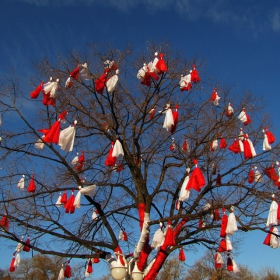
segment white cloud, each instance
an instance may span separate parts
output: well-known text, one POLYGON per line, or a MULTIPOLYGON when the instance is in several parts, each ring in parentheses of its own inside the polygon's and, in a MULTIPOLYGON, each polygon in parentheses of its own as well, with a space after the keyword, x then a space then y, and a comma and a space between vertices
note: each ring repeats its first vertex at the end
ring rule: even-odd
POLYGON ((272 28, 275 31, 280 31, 280 10, 275 10, 277 11, 274 11, 271 18, 272 28))

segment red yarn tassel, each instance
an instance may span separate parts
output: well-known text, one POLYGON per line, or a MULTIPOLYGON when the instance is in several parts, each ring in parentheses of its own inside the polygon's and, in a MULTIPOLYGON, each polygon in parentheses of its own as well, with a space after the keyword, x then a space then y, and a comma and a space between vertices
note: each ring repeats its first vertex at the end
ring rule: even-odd
POLYGON ((186 258, 183 248, 180 248, 179 255, 178 257, 180 261, 185 261, 186 259, 186 258))

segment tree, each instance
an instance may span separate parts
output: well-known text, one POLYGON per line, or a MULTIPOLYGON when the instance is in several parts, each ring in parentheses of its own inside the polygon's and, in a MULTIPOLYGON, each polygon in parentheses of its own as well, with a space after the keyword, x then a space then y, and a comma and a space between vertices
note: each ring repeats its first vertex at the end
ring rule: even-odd
POLYGON ((265 126, 273 130, 269 117, 264 112, 264 101, 249 92, 235 93, 230 89, 206 77, 203 60, 193 59, 184 59, 182 54, 173 50, 166 44, 149 45, 149 52, 136 54, 128 47, 122 50, 92 46, 87 53, 72 52, 65 58, 59 56, 56 62, 46 59, 36 65, 36 74, 28 85, 30 96, 15 77, 3 79, 0 99, 2 119, 1 166, 1 200, 0 207, 2 231, 0 236, 29 246, 35 251, 69 259, 76 258, 87 260, 97 258, 109 261, 113 265, 117 265, 111 255, 114 251, 119 262, 130 260, 131 268, 136 265, 141 272, 147 267, 145 279, 154 279, 169 255, 180 247, 190 248, 199 244, 211 249, 218 247, 220 241, 221 209, 227 214, 233 211, 238 222, 238 231, 245 232, 258 229, 265 231, 265 212, 269 207, 278 177, 271 163, 277 160, 279 153, 279 145, 274 144, 272 149, 266 144, 266 151, 262 150, 265 126), (252 166, 260 168, 261 178, 255 173, 252 182, 248 183, 248 174, 252 166), (164 56, 153 57, 157 49, 164 49, 164 56), (74 195, 81 194, 81 206, 77 199, 73 207, 74 195), (76 133, 73 151, 69 139, 76 133), (158 243, 152 242, 152 236, 157 230, 158 243), (30 245, 21 237, 30 236, 30 245), (147 263, 153 258, 157 259, 149 267, 147 263), (252 152, 252 144, 256 147, 257 155, 252 152), (238 150, 241 146, 245 146, 245 152, 238 150), (264 177, 263 168, 270 177, 264 177), (202 79, 197 74, 194 61, 202 79), (234 148, 234 153, 225 146, 234 148), (165 232, 164 240, 160 229, 165 232), (67 193, 68 201, 63 201, 67 193), (148 67, 145 63, 152 60, 148 67), (43 105, 40 99, 43 94, 43 105))
POLYGON ((164 263, 161 271, 156 279, 175 280, 180 280, 184 279, 185 271, 185 269, 181 261, 178 260, 178 258, 174 258, 169 260, 168 260, 164 263))

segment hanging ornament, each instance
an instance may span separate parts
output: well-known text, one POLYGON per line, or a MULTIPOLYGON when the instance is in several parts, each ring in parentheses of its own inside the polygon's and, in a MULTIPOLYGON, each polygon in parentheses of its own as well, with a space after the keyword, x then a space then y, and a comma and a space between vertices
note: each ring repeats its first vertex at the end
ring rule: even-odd
POLYGON ((190 71, 191 75, 191 80, 193 83, 197 83, 201 81, 201 77, 200 79, 198 72, 196 68, 196 65, 194 64, 193 63, 192 70, 190 71))
POLYGON ((115 89, 117 85, 118 81, 118 78, 119 70, 116 70, 116 73, 106 81, 106 88, 108 93, 112 93, 115 89))
POLYGON ((149 118, 151 121, 154 117, 156 112, 156 108, 155 110, 156 106, 155 106, 150 110, 149 114, 149 118))
POLYGON ((169 151, 174 151, 176 147, 175 141, 173 137, 172 140, 172 141, 169 148, 171 150, 169 151))
POLYGON ((82 171, 84 167, 85 159, 84 151, 82 151, 82 153, 80 157, 78 158, 77 163, 75 167, 75 169, 77 172, 81 172, 82 171))
POLYGON ((222 176, 220 175, 220 171, 218 171, 218 174, 216 180, 216 186, 220 186, 222 182, 222 176))
POLYGON ((74 202, 74 204, 72 204, 76 207, 74 208, 80 208, 81 204, 81 194, 84 194, 82 195, 93 197, 95 195, 96 191, 96 185, 91 185, 89 186, 83 187, 79 186, 79 190, 77 194, 76 195, 74 202))
POLYGON ((274 143, 276 139, 274 135, 269 131, 268 132, 268 127, 267 127, 263 130, 264 138, 263 145, 263 149, 264 151, 271 150, 271 144, 273 144, 274 143))
POLYGON ((219 209, 214 209, 214 218, 213 216, 214 220, 215 221, 220 221, 221 219, 219 209))
POLYGON ((233 271, 233 263, 231 258, 229 254, 228 253, 227 262, 227 271, 233 271))
POLYGON ((255 177, 255 173, 254 169, 255 171, 254 167, 251 167, 250 171, 249 172, 248 179, 248 183, 251 184, 254 182, 255 177))
POLYGON ((70 197, 64 205, 65 211, 65 213, 68 213, 73 214, 75 211, 74 200, 75 202, 74 190, 72 190, 72 193, 70 197))
POLYGON ((211 141, 210 146, 210 151, 212 152, 216 150, 217 150, 218 146, 218 140, 216 139, 213 141, 211 141))
POLYGON ((255 175, 254 180, 256 182, 263 182, 263 180, 262 176, 257 167, 257 166, 254 167, 255 171, 255 175))
POLYGON ((66 265, 65 268, 64 273, 64 277, 69 278, 71 278, 72 274, 71 273, 70 260, 68 260, 66 265))
POLYGON ((65 83, 65 87, 66 89, 70 89, 72 86, 74 82, 74 80, 77 80, 79 76, 79 73, 80 69, 79 64, 69 75, 69 76, 65 83))
POLYGON ((168 221, 167 231, 166 231, 164 243, 167 246, 175 246, 176 244, 175 238, 172 227, 171 222, 172 221, 168 221))
POLYGON ((6 213, 4 217, 3 215, 0 222, 0 226, 4 229, 2 230, 9 231, 9 221, 7 216, 8 214, 6 213))
POLYGON ((64 204, 66 203, 68 199, 67 198, 67 194, 65 190, 64 193, 62 195, 60 200, 61 204, 65 205, 64 204))
POLYGON ((14 272, 16 267, 15 266, 15 252, 12 257, 12 258, 9 269, 10 272, 14 272))
POLYGON ((64 280, 64 268, 63 264, 62 264, 58 277, 58 279, 56 280, 64 280))
POLYGON ((246 114, 246 110, 244 107, 238 116, 238 119, 245 125, 249 125, 247 124, 252 123, 251 119, 247 113, 246 114))
POLYGON ((187 190, 191 189, 195 189, 196 191, 200 192, 201 188, 205 186, 206 184, 206 182, 204 176, 202 172, 198 166, 197 163, 198 163, 196 159, 194 159, 194 163, 195 167, 192 172, 189 179, 188 184, 186 188, 187 190))
POLYGON ((119 140, 117 138, 116 142, 111 142, 111 147, 109 151, 109 153, 105 161, 105 165, 108 166, 115 166, 116 164, 117 157, 120 155, 124 155, 124 152, 121 144, 119 140))
POLYGON ((126 231, 124 229, 120 229, 119 236, 119 240, 128 241, 128 239, 126 231))
POLYGON ((186 153, 189 152, 189 146, 188 141, 186 138, 182 146, 182 151, 186 153))
POLYGON ((179 200, 180 202, 184 202, 188 197, 189 199, 190 191, 191 190, 187 190, 187 186, 189 181, 189 176, 190 168, 186 168, 186 171, 185 178, 182 185, 179 196, 179 200))
POLYGON ((36 187, 35 180, 34 181, 35 176, 33 174, 32 176, 27 189, 27 192, 34 193, 36 191, 36 187))
POLYGON ((220 149, 225 149, 227 147, 227 143, 225 139, 222 137, 220 139, 220 147, 219 145, 220 149))
POLYGON ((228 235, 225 237, 226 245, 226 250, 227 252, 231 252, 233 249, 231 241, 228 235))
POLYGON ((178 122, 179 116, 178 110, 179 106, 177 104, 175 107, 175 110, 172 110, 173 124, 171 127, 170 132, 173 133, 175 132, 178 122))
POLYGON ((217 106, 219 105, 219 101, 221 97, 219 96, 216 90, 216 88, 213 88, 213 93, 212 91, 211 99, 210 99, 213 103, 216 107, 217 106))
POLYGON ((272 197, 272 201, 271 203, 269 212, 266 224, 266 227, 270 227, 278 225, 277 212, 278 214, 278 204, 277 204, 275 195, 273 193, 272 197))
POLYGON ((28 252, 29 252, 31 247, 30 243, 30 239, 28 235, 25 242, 26 243, 23 248, 23 251, 28 252))
POLYGON ((222 253, 220 252, 226 252, 227 251, 227 247, 226 242, 224 238, 223 237, 220 241, 219 248, 218 247, 218 252, 222 253))
POLYGON ((235 139, 233 143, 228 147, 228 149, 236 154, 240 153, 241 151, 239 143, 239 140, 237 139, 235 139))
POLYGON ((165 113, 165 117, 164 121, 163 128, 166 128, 167 131, 170 131, 174 125, 173 113, 172 112, 171 106, 168 102, 166 105, 166 107, 164 113, 165 113))
POLYGON ((164 59, 163 60, 164 54, 160 53, 162 54, 159 54, 159 59, 156 64, 155 66, 156 70, 157 73, 160 74, 161 74, 168 71, 168 69, 164 59))
POLYGON ((232 106, 231 107, 231 103, 229 103, 225 113, 228 118, 232 117, 234 113, 234 110, 232 106))
POLYGON ((44 84, 43 87, 42 91, 43 93, 43 98, 42 103, 46 106, 50 105, 55 107, 56 105, 56 95, 59 88, 59 79, 55 80, 57 81, 52 81, 52 78, 50 78, 50 81, 44 84))
POLYGON ((61 122, 65 122, 65 118, 69 111, 65 110, 59 116, 57 121, 53 124, 49 130, 45 129, 39 130, 39 131, 43 132, 45 137, 43 139, 44 142, 49 143, 53 143, 58 144, 59 140, 60 132, 60 128, 61 122))
POLYGON ((236 218, 234 212, 234 206, 231 206, 231 211, 233 211, 229 214, 227 223, 226 232, 227 235, 231 235, 235 233, 238 229, 236 221, 236 218))
POLYGON ((191 81, 191 73, 188 74, 184 76, 182 74, 181 77, 179 84, 181 92, 182 91, 187 91, 191 90, 192 86, 191 81))
POLYGON ((220 253, 220 252, 217 251, 215 255, 215 268, 219 269, 222 268, 222 267, 224 263, 222 256, 220 253))
POLYGON ((158 250, 163 243, 164 241, 164 235, 162 231, 162 223, 160 223, 160 227, 159 228, 155 233, 152 240, 151 247, 157 250, 158 250))
POLYGON ((244 137, 243 143, 244 153, 244 157, 245 159, 249 159, 256 156, 256 152, 252 142, 249 138, 248 134, 245 134, 244 137))
POLYGON ((274 164, 272 163, 270 167, 263 169, 264 174, 266 175, 273 181, 274 185, 278 185, 278 182, 279 178, 274 168, 274 164))
POLYGON ((66 151, 64 152, 69 152, 73 150, 73 147, 75 139, 76 130, 77 120, 75 120, 73 125, 71 125, 67 128, 66 128, 61 131, 60 130, 58 145, 60 145, 62 150, 66 151))
POLYGON ((178 259, 183 262, 184 260, 185 262, 186 258, 183 248, 181 246, 179 253, 178 259))
POLYGON ((24 176, 23 174, 17 185, 18 188, 22 190, 24 189, 25 185, 24 186, 25 181, 24 183, 25 174, 24 176))
POLYGON ((91 80, 92 76, 89 71, 88 68, 88 67, 87 63, 83 63, 85 64, 80 64, 80 70, 79 74, 81 78, 82 77, 85 80, 91 80))
POLYGON ((39 86, 33 91, 30 93, 30 98, 33 99, 37 99, 40 93, 43 89, 44 82, 41 82, 39 86))
POLYGON ((97 79, 96 79, 94 83, 95 83, 95 89, 97 93, 102 94, 103 94, 103 93, 107 79, 107 77, 109 70, 107 67, 105 70, 104 68, 104 73, 97 79))

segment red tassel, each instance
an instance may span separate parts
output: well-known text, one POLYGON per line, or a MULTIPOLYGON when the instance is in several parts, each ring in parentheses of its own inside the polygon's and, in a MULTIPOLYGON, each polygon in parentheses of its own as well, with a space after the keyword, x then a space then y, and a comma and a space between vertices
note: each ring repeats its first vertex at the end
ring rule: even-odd
POLYGON ((227 270, 229 271, 233 271, 233 265, 231 257, 228 256, 227 261, 227 270))
POLYGON ((64 193, 62 195, 61 199, 61 203, 64 204, 67 202, 67 194, 65 190, 64 193))
POLYGON ((221 239, 220 244, 218 250, 218 252, 221 252, 219 253, 227 251, 227 247, 225 239, 223 239, 225 238, 221 239))
POLYGON ((65 213, 68 213, 73 214, 75 211, 74 201, 75 201, 74 191, 72 191, 72 194, 69 199, 64 205, 65 211, 65 213))
POLYGON ((265 245, 270 246, 270 243, 271 235, 273 231, 273 227, 271 227, 268 234, 267 235, 263 243, 265 245))
POLYGON ((108 166, 115 166, 116 162, 116 157, 113 157, 112 155, 114 146, 114 142, 111 142, 111 147, 109 151, 109 153, 105 161, 105 165, 108 166))
POLYGON ((254 182, 255 175, 254 168, 250 168, 252 169, 249 171, 248 179, 248 183, 250 183, 250 184, 254 182))
POLYGON ((216 180, 216 185, 219 186, 220 186, 222 182, 222 178, 219 172, 218 173, 216 180))
POLYGON ((179 115, 178 110, 179 106, 177 104, 175 107, 175 110, 172 110, 173 119, 173 123, 174 123, 171 128, 170 131, 172 133, 174 133, 176 129, 178 123, 179 115))
POLYGON ((268 141, 269 144, 273 144, 275 142, 276 138, 275 137, 271 132, 267 130, 265 133, 266 133, 268 141))
POLYGON ((163 58, 164 56, 164 54, 159 54, 159 58, 160 57, 156 65, 157 70, 158 68, 158 73, 160 74, 167 71, 168 69, 165 62, 163 58))
POLYGON ((222 218, 220 233, 220 237, 225 238, 226 236, 226 230, 228 221, 228 217, 225 212, 222 218))
MULTIPOLYGON (((200 192, 201 188, 205 186, 206 184, 204 176, 201 170, 196 166, 193 170, 191 174, 186 188, 187 190, 191 189, 195 189, 196 191, 200 192)), ((197 164, 197 160, 195 158, 194 163, 195 164, 197 164)))
POLYGON ((99 263, 100 261, 101 260, 97 257, 93 259, 93 263, 99 263))
POLYGON ((25 246, 24 244, 23 251, 28 252, 30 251, 30 240, 29 236, 28 236, 25 242, 26 244, 25 246))
POLYGON ((168 221, 168 226, 165 238, 165 241, 164 242, 166 246, 175 246, 176 244, 172 228, 171 223, 171 221, 168 221))
POLYGON ((186 259, 186 258, 183 248, 180 248, 178 259, 181 261, 185 261, 186 259))
POLYGON ((123 239, 124 241, 128 241, 128 237, 126 231, 123 231, 123 239))
POLYGON ((78 163, 76 167, 75 166, 75 170, 79 171, 78 172, 82 171, 84 164, 85 160, 84 151, 82 151, 82 153, 77 162, 78 163))
POLYGON ((156 112, 155 107, 150 111, 149 116, 150 120, 152 120, 153 119, 156 112))
POLYGON ((276 172, 274 168, 274 165, 271 166, 271 167, 264 169, 263 170, 263 171, 265 174, 266 175, 274 182, 274 185, 277 185, 278 181, 278 174, 277 176, 276 172))
POLYGON ((69 278, 71 278, 71 268, 69 264, 70 262, 69 260, 65 268, 64 273, 64 277, 69 278))
POLYGON ((220 215, 219 209, 215 209, 214 212, 214 220, 216 221, 220 221, 221 218, 220 215))
POLYGON ((7 232, 9 229, 9 222, 7 216, 3 216, 1 220, 1 225, 0 223, 1 227, 3 227, 7 232))
POLYGON ((195 63, 192 67, 191 76, 191 82, 196 83, 200 82, 201 81, 201 77, 200 79, 197 69, 196 71, 196 67, 195 63))
POLYGON ((221 138, 220 141, 220 148, 222 149, 227 147, 227 144, 225 139, 223 138, 221 138))
POLYGON ((30 93, 31 100, 32 99, 37 99, 39 95, 43 88, 44 82, 41 82, 39 86, 33 91, 30 93))
POLYGON ((236 154, 240 153, 241 151, 240 152, 239 140, 237 139, 235 139, 233 143, 228 147, 228 149, 236 154))
POLYGON ((87 267, 87 271, 90 275, 93 271, 92 264, 92 260, 90 259, 89 258, 87 267))
POLYGON ((32 177, 28 186, 27 191, 31 193, 34 193, 36 190, 36 185, 34 179, 34 175, 32 175, 32 177))
POLYGON ((15 264, 14 266, 15 260, 15 255, 14 253, 11 261, 9 270, 10 272, 14 272, 15 270, 15 264))
POLYGON ((103 94, 103 93, 105 86, 107 78, 107 74, 108 70, 106 68, 104 72, 95 82, 95 88, 97 93, 102 94, 103 94))

